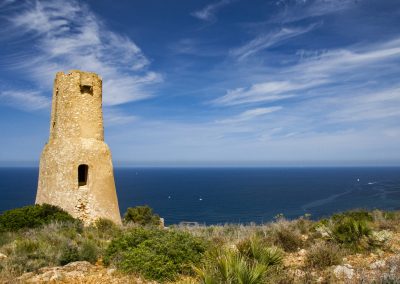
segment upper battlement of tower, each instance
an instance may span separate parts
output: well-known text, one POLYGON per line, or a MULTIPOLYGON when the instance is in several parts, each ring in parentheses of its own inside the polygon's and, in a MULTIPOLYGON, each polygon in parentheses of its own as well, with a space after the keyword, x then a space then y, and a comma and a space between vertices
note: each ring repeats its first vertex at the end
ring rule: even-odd
POLYGON ((85 72, 78 70, 72 70, 68 73, 58 72, 56 76, 54 83, 51 120, 50 131, 50 140, 54 139, 75 138, 90 138, 100 140, 104 140, 103 118, 102 111, 102 79, 95 73, 89 72, 85 72))

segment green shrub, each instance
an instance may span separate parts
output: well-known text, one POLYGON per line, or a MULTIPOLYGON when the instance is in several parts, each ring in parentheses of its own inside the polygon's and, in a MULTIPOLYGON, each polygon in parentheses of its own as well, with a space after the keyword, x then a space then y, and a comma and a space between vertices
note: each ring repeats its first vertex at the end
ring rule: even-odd
POLYGON ((35 239, 31 240, 27 238, 18 238, 10 245, 13 249, 7 249, 7 246, 5 251, 8 257, 3 261, 6 266, 14 271, 21 273, 22 272, 28 272, 37 270, 39 268, 44 266, 50 262, 51 256, 47 255, 44 249, 45 243, 35 239))
POLYGON ((267 238, 268 242, 283 249, 288 252, 292 252, 296 251, 300 247, 302 247, 304 243, 301 235, 297 228, 286 221, 279 221, 271 225, 273 226, 268 230, 267 234, 267 238))
POLYGON ((16 231, 20 229, 27 228, 33 228, 41 226, 55 221, 64 222, 79 222, 65 211, 59 207, 47 204, 42 205, 32 205, 6 211, 0 215, 0 231, 16 231))
POLYGON ((136 224, 143 225, 153 225, 157 226, 160 225, 160 218, 158 214, 153 213, 153 209, 146 205, 145 206, 141 206, 133 207, 128 208, 124 216, 124 221, 125 223, 132 222, 136 224))
POLYGON ((332 232, 334 239, 340 243, 349 244, 356 243, 364 237, 369 237, 372 231, 367 222, 361 220, 361 221, 349 217, 345 217, 339 221, 334 224, 332 232))
POLYGON ((27 239, 23 239, 21 240, 17 240, 15 243, 15 252, 18 254, 24 254, 28 256, 31 255, 37 254, 39 251, 39 243, 36 241, 27 239))
POLYGON ((83 260, 89 261, 95 263, 102 251, 106 247, 107 241, 102 239, 97 235, 93 235, 91 240, 89 235, 94 228, 86 227, 82 228, 74 223, 51 223, 41 227, 9 233, 8 234, 13 238, 0 248, 1 252, 8 256, 5 259, 0 261, 7 271, 15 273, 15 277, 24 272, 31 271, 35 271, 45 266, 53 266, 64 265, 71 262, 83 260))
POLYGON ((364 210, 351 210, 353 211, 349 211, 332 215, 331 219, 335 222, 339 222, 343 220, 344 219, 351 219, 356 221, 365 222, 372 222, 373 220, 373 216, 370 211, 364 210))
POLYGON ((67 244, 62 248, 60 256, 58 260, 60 265, 65 265, 71 262, 74 262, 79 260, 80 259, 79 256, 78 246, 74 244, 67 244))
POLYGON ((9 243, 12 242, 12 241, 15 236, 13 234, 15 233, 7 232, 1 232, 0 230, 0 247, 9 243))
POLYGON ((79 250, 79 260, 82 260, 87 261, 94 264, 97 260, 99 256, 99 250, 97 246, 94 242, 89 240, 86 240, 80 245, 79 250))
POLYGON ((307 267, 322 269, 334 265, 338 265, 342 263, 342 259, 344 255, 343 251, 338 245, 327 242, 318 242, 311 247, 308 251, 306 257, 305 263, 307 267))
POLYGON ((301 234, 308 234, 313 227, 313 223, 314 224, 310 219, 309 221, 310 216, 309 214, 305 214, 305 216, 301 217, 293 222, 295 227, 299 230, 301 234))
POLYGON ((161 281, 174 280, 180 274, 191 274, 193 265, 199 263, 206 248, 205 244, 201 239, 194 237, 188 233, 176 231, 150 228, 137 227, 114 239, 110 244, 106 251, 104 260, 106 264, 113 263, 120 269, 127 272, 139 273, 149 279, 153 279, 161 281))
POLYGON ((397 231, 400 227, 400 220, 398 212, 388 211, 375 210, 371 212, 373 217, 374 223, 374 227, 378 229, 379 230, 388 230, 397 231))
POLYGON ((93 225, 100 231, 112 231, 118 228, 116 224, 112 221, 108 219, 102 218, 100 218, 96 220, 93 225))
POLYGON ((58 259, 59 264, 62 265, 69 264, 67 263, 78 261, 87 261, 93 264, 96 262, 99 256, 99 249, 95 242, 88 240, 84 240, 79 243, 68 243, 64 245, 61 251, 60 257, 58 259))
POLYGON ((400 215, 398 211, 383 211, 382 213, 385 219, 388 220, 398 220, 400 219, 400 215))
POLYGON ((122 231, 121 227, 116 225, 115 223, 110 220, 102 218, 98 218, 91 227, 99 236, 99 237, 104 238, 110 239, 119 235, 122 231))

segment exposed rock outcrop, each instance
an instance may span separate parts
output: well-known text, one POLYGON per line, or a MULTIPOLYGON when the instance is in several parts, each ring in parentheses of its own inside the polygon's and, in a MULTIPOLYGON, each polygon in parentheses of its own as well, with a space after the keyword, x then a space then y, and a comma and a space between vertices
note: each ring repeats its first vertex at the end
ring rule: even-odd
POLYGON ((114 269, 110 268, 108 269, 102 266, 93 265, 85 261, 76 261, 63 266, 41 268, 36 274, 31 272, 23 274, 16 280, 20 283, 92 283, 99 283, 106 284, 110 283, 115 284, 123 284, 128 283, 135 284, 156 283, 154 282, 148 282, 136 277, 120 274, 114 269))

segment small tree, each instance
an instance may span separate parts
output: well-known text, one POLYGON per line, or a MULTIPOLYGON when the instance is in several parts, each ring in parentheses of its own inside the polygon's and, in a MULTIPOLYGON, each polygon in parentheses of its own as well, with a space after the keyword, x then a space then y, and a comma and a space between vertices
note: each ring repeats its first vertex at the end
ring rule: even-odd
POLYGON ((129 222, 133 222, 133 223, 145 226, 146 225, 156 225, 156 226, 160 225, 160 216, 157 214, 153 213, 153 209, 148 206, 149 205, 145 205, 143 206, 131 207, 127 209, 127 210, 124 216, 124 222, 128 223, 129 222))

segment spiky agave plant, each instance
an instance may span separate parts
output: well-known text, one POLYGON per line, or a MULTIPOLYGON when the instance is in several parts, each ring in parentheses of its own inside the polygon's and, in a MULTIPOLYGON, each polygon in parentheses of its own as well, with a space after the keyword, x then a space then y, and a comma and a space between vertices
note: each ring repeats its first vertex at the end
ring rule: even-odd
POLYGON ((267 266, 265 265, 254 262, 250 262, 240 255, 236 255, 233 260, 232 265, 233 263, 234 283, 243 284, 261 284, 265 282, 264 277, 267 271, 267 266))
POLYGON ((223 283, 228 284, 235 283, 233 282, 234 266, 234 260, 235 252, 229 250, 217 249, 217 250, 210 252, 208 256, 208 259, 204 265, 200 268, 194 268, 195 271, 200 279, 200 283, 205 284, 223 283))
POLYGON ((219 278, 216 272, 216 270, 211 267, 207 267, 199 268, 195 267, 193 268, 199 279, 199 283, 202 284, 219 284, 221 283, 219 278))
POLYGON ((212 284, 216 283, 223 284, 255 284, 264 283, 264 279, 268 268, 268 266, 256 262, 241 255, 237 252, 230 250, 221 250, 218 255, 213 258, 215 259, 210 259, 206 265, 201 268, 194 268, 202 284, 212 284))
POLYGON ((229 251, 225 251, 225 253, 223 253, 216 258, 216 268, 217 272, 219 275, 221 280, 225 283, 231 283, 233 278, 235 266, 236 261, 237 253, 230 250, 229 251))
POLYGON ((268 247, 263 244, 259 238, 253 237, 250 241, 250 256, 254 259, 259 263, 269 266, 279 265, 282 263, 283 259, 283 254, 281 250, 279 248, 275 247, 268 247))

